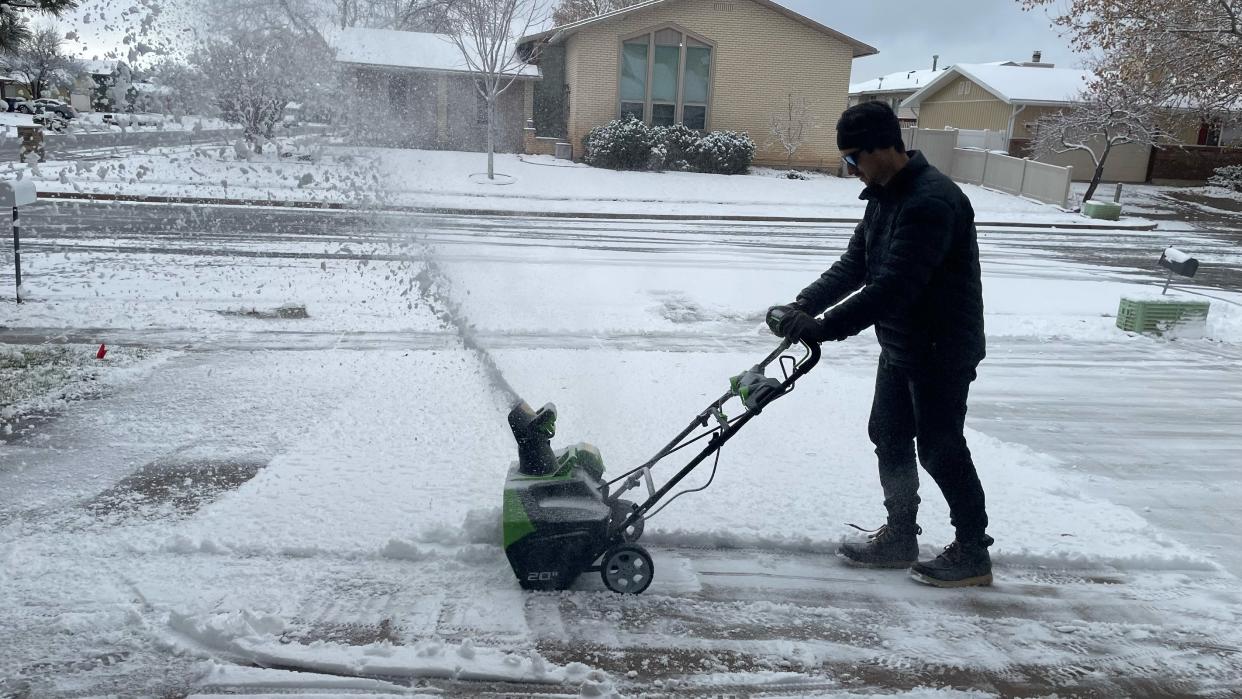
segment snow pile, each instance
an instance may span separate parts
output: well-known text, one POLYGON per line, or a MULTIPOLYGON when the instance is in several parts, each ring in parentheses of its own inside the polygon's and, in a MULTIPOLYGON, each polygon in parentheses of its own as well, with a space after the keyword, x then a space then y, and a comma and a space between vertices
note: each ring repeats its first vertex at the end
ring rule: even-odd
POLYGON ((1163 257, 1170 262, 1175 263, 1184 263, 1190 259, 1189 255, 1173 247, 1168 247, 1163 252, 1163 257))
POLYGON ((326 693, 330 692, 355 693, 364 693, 368 696, 375 696, 385 692, 392 696, 410 697, 409 688, 402 685, 366 678, 341 677, 325 674, 240 666, 208 661, 196 686, 199 690, 208 691, 215 695, 221 690, 264 690, 277 695, 297 691, 326 693))
POLYGON ((1242 344, 1242 304, 1225 302, 1217 300, 1212 302, 1207 321, 1207 337, 1213 340, 1230 343, 1242 344))
MULTIPOLYGON (((476 646, 468 640, 455 644, 432 640, 405 646, 384 641, 361 645, 346 645, 322 641, 291 643, 281 637, 287 624, 278 617, 241 611, 195 616, 174 612, 170 615, 169 628, 193 644, 266 666, 297 667, 313 672, 341 675, 411 678, 429 677, 481 681, 501 681, 552 684, 581 685, 589 681, 598 686, 606 678, 581 663, 572 663, 563 667, 547 662, 537 653, 518 654, 476 646)), ((216 673, 209 673, 204 682, 217 682, 222 678, 216 673)))

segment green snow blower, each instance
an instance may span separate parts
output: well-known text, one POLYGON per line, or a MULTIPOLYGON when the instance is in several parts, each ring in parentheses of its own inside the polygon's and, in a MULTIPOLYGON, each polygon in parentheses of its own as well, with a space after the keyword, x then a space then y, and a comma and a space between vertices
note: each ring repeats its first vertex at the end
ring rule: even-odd
POLYGON ((820 348, 814 343, 802 343, 807 352, 800 358, 785 353, 791 346, 786 341, 757 365, 730 380, 730 390, 709 405, 682 432, 647 462, 610 480, 605 480, 603 461, 598 450, 589 444, 579 444, 554 451, 550 443, 555 434, 556 407, 550 403, 537 411, 521 401, 509 412, 508 421, 518 445, 519 459, 512 464, 505 484, 502 514, 503 546, 521 587, 534 590, 566 590, 583 572, 599 572, 606 587, 614 592, 637 594, 646 590, 655 575, 651 556, 638 542, 646 521, 682 494, 705 489, 712 481, 697 489, 680 491, 660 505, 677 484, 713 454, 713 479, 721 447, 768 404, 792 390, 797 379, 811 370, 820 359, 820 348), (655 487, 651 469, 671 454, 707 438, 706 446, 660 488, 655 487), (722 409, 732 398, 739 398, 744 412, 730 420, 722 409), (622 498, 624 494, 645 484, 648 496, 642 503, 622 498), (784 378, 780 380, 764 375, 767 367, 778 360, 784 378))

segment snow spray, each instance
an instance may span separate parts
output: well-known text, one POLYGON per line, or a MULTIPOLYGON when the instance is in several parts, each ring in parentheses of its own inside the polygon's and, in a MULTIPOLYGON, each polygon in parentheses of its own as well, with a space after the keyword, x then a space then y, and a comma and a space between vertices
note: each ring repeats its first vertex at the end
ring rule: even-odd
POLYGON ((440 291, 448 287, 447 279, 433 261, 429 249, 424 248, 425 253, 422 258, 423 268, 414 279, 419 288, 420 297, 430 306, 441 322, 454 328, 463 344, 478 356, 491 383, 506 396, 510 408, 522 402, 521 398, 508 382, 489 351, 480 344, 472 326, 465 320, 458 305, 452 301, 448 294, 440 291))

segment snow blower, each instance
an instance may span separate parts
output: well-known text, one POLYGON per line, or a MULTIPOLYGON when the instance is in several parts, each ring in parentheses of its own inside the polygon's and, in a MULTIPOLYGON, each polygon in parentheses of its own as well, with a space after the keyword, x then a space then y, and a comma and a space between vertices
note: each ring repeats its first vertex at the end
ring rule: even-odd
POLYGON ((730 380, 730 390, 706 407, 686 428, 646 463, 606 481, 602 459, 596 447, 583 443, 554 451, 550 443, 555 434, 556 408, 550 403, 537 411, 521 401, 509 412, 508 421, 517 443, 519 459, 511 465, 505 485, 502 513, 503 546, 521 587, 534 590, 565 590, 584 572, 599 572, 606 587, 614 592, 636 594, 645 591, 655 575, 651 555, 637 543, 647 521, 680 495, 705 489, 714 477, 722 446, 770 403, 793 389, 795 381, 812 369, 821 356, 818 344, 802 343, 806 351, 800 358, 786 353, 791 344, 784 342, 761 362, 730 380), (704 448, 657 490, 651 470, 667 457, 706 438, 704 448), (714 454, 712 475, 703 487, 679 492, 660 504, 685 477, 714 454), (645 483, 648 497, 638 504, 621 496, 645 483), (743 412, 730 420, 723 408, 732 398, 739 398, 743 412), (765 376, 766 367, 779 359, 783 380, 765 376))

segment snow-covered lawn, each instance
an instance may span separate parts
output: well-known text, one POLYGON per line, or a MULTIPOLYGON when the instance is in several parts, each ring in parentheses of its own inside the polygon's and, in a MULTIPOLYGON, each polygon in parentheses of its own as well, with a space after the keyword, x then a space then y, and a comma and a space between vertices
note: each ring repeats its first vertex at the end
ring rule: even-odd
MULTIPOLYGON (((807 180, 789 180, 783 171, 758 167, 753 174, 733 176, 675 172, 618 172, 542 156, 497 155, 497 171, 507 176, 493 183, 478 175, 486 170, 486 155, 460 152, 332 147, 319 138, 294 138, 293 156, 239 158, 231 145, 167 148, 152 148, 141 153, 103 160, 44 163, 34 167, 10 162, 0 172, 3 176, 34 176, 41 191, 92 194, 330 203, 359 208, 388 207, 542 213, 573 213, 629 215, 732 216, 850 220, 860 218, 866 203, 857 198, 863 186, 855 179, 812 174, 807 180)), ((1093 223, 1079 215, 1045 204, 968 184, 961 186, 973 202, 977 222, 1040 225, 1093 223)), ((1144 226, 1150 222, 1128 216, 1118 227, 1144 226)))
MULTIPOLYGON (((381 161, 390 191, 416 197, 424 206, 511 211, 583 212, 717 216, 722 214, 800 218, 860 218, 866 203, 857 199, 863 185, 853 178, 813 177, 807 180, 789 180, 778 171, 762 168, 756 174, 733 176, 675 172, 656 173, 611 171, 543 156, 497 155, 497 171, 514 177, 512 185, 497 185, 473 182, 469 175, 486 170, 485 155, 447 151, 386 150, 381 161)), ((981 222, 1022 222, 1034 224, 1084 222, 1082 217, 1045 204, 972 185, 963 185, 981 222)))
POLYGON ((43 162, 38 164, 6 163, 0 171, 3 177, 33 177, 39 191, 107 195, 201 198, 225 200, 323 202, 361 208, 375 207, 385 201, 384 185, 374 167, 373 156, 319 145, 317 137, 282 139, 279 155, 272 146, 260 154, 249 153, 237 143, 149 148, 139 153, 100 159, 43 162))
POLYGON ((65 408, 70 401, 86 399, 103 395, 113 383, 131 378, 131 369, 146 358, 147 352, 141 349, 122 348, 110 351, 105 347, 101 358, 98 346, 52 345, 0 345, 0 439, 13 435, 13 422, 32 413, 47 413, 65 408))

